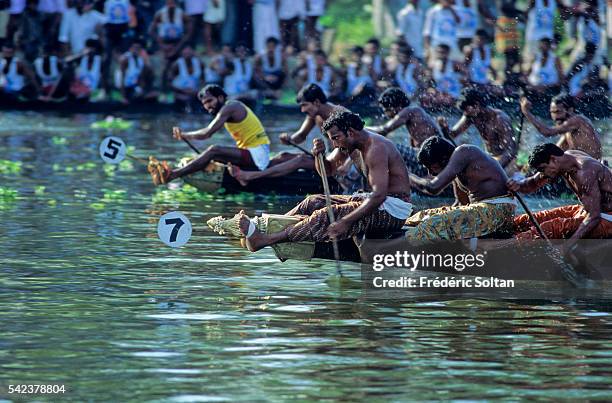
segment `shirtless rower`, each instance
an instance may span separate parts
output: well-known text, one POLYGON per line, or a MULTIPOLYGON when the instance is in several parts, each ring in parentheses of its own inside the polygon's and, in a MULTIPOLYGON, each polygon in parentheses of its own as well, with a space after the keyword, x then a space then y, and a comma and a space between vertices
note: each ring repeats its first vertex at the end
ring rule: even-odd
MULTIPOLYGON (((511 191, 530 193, 547 184, 552 179, 563 177, 567 184, 574 192, 582 204, 570 205, 534 213, 535 218, 541 226, 545 234, 552 239, 568 239, 564 244, 562 249, 565 254, 572 249, 578 240, 583 238, 592 239, 612 238, 612 171, 597 160, 582 151, 576 150, 564 150, 552 143, 547 143, 536 146, 529 158, 529 165, 538 171, 534 176, 518 181, 512 180, 508 181, 508 187, 511 191)), ((514 221, 516 229, 520 231, 516 236, 519 241, 538 238, 539 234, 529 221, 529 217, 525 214, 517 217, 514 221)))
POLYGON ((390 120, 383 125, 367 128, 370 130, 385 136, 389 133, 404 125, 408 131, 410 136, 410 146, 406 146, 401 144, 396 145, 410 172, 422 175, 426 175, 425 169, 418 163, 417 158, 418 149, 424 140, 432 136, 441 136, 442 134, 434 119, 429 115, 419 106, 411 106, 411 102, 407 94, 398 87, 393 87, 384 91, 379 98, 378 102, 384 113, 390 120))
POLYGON ((502 166, 509 175, 517 169, 514 163, 518 150, 518 145, 515 139, 510 117, 503 111, 489 107, 481 92, 475 89, 471 88, 464 91, 462 98, 459 102, 459 108, 463 111, 463 115, 453 128, 449 130, 448 123, 444 117, 439 117, 438 122, 443 132, 450 137, 455 138, 469 129, 471 125, 475 126, 481 137, 487 150, 502 166))
POLYGON ((440 136, 441 133, 434 119, 429 115, 420 106, 410 106, 411 102, 406 93, 396 86, 383 91, 378 101, 384 113, 390 120, 386 124, 379 126, 371 127, 368 129, 384 136, 400 127, 404 125, 410 134, 410 142, 412 147, 420 147, 424 140, 432 136, 440 136))
POLYGON ((179 127, 173 127, 173 135, 176 139, 201 140, 207 139, 220 130, 225 127, 236 142, 236 147, 212 145, 182 168, 172 170, 166 162, 160 162, 151 157, 148 169, 151 174, 154 184, 159 185, 204 169, 212 161, 235 164, 250 169, 265 169, 269 163, 269 139, 260 121, 248 107, 239 101, 228 101, 227 96, 223 88, 217 85, 206 85, 198 94, 198 98, 207 112, 215 117, 206 128, 184 133, 179 127))
POLYGON ((509 195, 506 185, 507 175, 497 160, 474 145, 463 145, 456 147, 446 140, 438 136, 428 138, 422 145, 418 155, 419 162, 426 166, 434 178, 427 179, 411 174, 410 180, 414 188, 430 194, 437 194, 452 182, 455 189, 456 203, 452 206, 423 210, 407 219, 407 224, 414 226, 406 231, 406 238, 424 240, 455 240, 482 236, 498 232, 511 230, 516 204, 513 197, 509 195))
POLYGON ((534 125, 539 132, 546 137, 551 137, 561 134, 562 136, 556 144, 563 150, 581 150, 599 161, 602 157, 602 149, 601 142, 590 120, 586 117, 575 112, 575 107, 574 100, 569 94, 560 94, 552 99, 550 106, 550 113, 555 126, 549 127, 544 124, 531 113, 531 104, 526 98, 522 98, 520 102, 522 112, 530 123, 534 125))
MULTIPOLYGON (((325 172, 331 176, 349 157, 359 165, 365 171, 372 193, 350 196, 332 195, 332 207, 336 222, 330 225, 324 195, 309 196, 286 215, 307 215, 303 220, 276 233, 264 234, 257 230, 242 210, 238 215, 240 230, 246 237, 246 244, 249 250, 254 251, 276 243, 285 242, 313 241, 318 242, 333 239, 346 239, 361 233, 385 233, 400 230, 412 210, 408 172, 397 150, 392 142, 381 136, 364 129, 364 123, 359 116, 347 111, 336 111, 323 123, 323 129, 331 140, 335 150, 325 159, 325 172)), ((314 155, 325 153, 325 143, 320 139, 315 139, 312 151, 314 155)))
MULTIPOLYGON (((283 144, 299 144, 304 142, 309 134, 315 126, 321 128, 325 120, 336 110, 342 110, 346 111, 347 109, 341 106, 330 103, 322 89, 317 84, 308 84, 301 89, 297 96, 297 102, 300 106, 301 112, 307 114, 300 128, 294 134, 283 133, 278 137, 283 144)), ((243 186, 247 185, 249 181, 266 177, 281 177, 300 169, 315 170, 314 159, 312 156, 305 153, 289 153, 287 152, 280 155, 283 160, 267 169, 260 171, 247 171, 233 165, 229 169, 230 174, 240 182, 243 186)))

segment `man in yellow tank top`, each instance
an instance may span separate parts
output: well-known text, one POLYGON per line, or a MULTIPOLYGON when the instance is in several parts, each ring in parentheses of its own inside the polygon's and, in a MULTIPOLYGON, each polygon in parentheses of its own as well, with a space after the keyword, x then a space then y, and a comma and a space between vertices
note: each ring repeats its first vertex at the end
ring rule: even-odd
POLYGON ((223 88, 217 85, 206 85, 198 94, 198 98, 207 112, 215 117, 206 128, 184 133, 179 127, 173 127, 173 135, 176 139, 203 140, 209 138, 224 126, 236 142, 236 147, 212 145, 197 157, 182 168, 172 169, 165 162, 149 168, 154 184, 159 185, 204 169, 212 161, 233 164, 246 169, 254 169, 263 170, 267 168, 270 162, 269 155, 269 149, 270 141, 261 122, 247 106, 238 101, 228 101, 227 96, 223 88))

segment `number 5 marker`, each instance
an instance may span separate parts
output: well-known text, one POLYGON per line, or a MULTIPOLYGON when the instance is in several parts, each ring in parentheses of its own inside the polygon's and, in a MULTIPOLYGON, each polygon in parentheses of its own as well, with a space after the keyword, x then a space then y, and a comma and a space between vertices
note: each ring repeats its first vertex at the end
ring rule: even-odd
POLYGON ((107 163, 114 164, 118 164, 125 158, 127 149, 125 144, 121 138, 113 136, 109 136, 104 139, 100 144, 99 148, 99 152, 102 159, 107 163))
POLYGON ((190 239, 192 232, 192 227, 190 222, 186 216, 178 212, 170 212, 163 215, 159 220, 157 229, 159 238, 162 242, 171 247, 180 247, 186 244, 190 239))

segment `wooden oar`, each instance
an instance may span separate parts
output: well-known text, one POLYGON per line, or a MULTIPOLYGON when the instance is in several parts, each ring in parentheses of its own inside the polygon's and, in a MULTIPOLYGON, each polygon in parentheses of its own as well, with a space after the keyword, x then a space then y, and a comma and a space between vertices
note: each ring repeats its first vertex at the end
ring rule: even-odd
MULTIPOLYGON (((335 221, 334 213, 332 209, 331 196, 327 175, 325 167, 324 158, 323 153, 317 155, 317 160, 319 165, 326 201, 326 205, 330 224, 333 224, 335 221)), ((334 256, 336 263, 336 269, 337 273, 340 277, 344 277, 343 276, 341 269, 340 257, 338 243, 336 239, 332 239, 333 245, 334 256)))
POLYGON ((202 153, 198 150, 198 148, 193 145, 188 139, 183 136, 181 136, 181 138, 192 150, 198 154, 202 153))
POLYGON ((133 156, 129 154, 126 154, 127 157, 140 162, 146 165, 148 165, 149 161, 145 159, 133 156))
POLYGON ((535 217, 520 194, 514 192, 514 194, 536 229, 541 238, 545 240, 547 244, 549 253, 553 256, 554 259, 558 261, 564 278, 573 286, 578 288, 586 285, 583 277, 578 274, 573 266, 569 263, 566 260, 558 249, 554 246, 537 221, 535 217))
POLYGON ((304 153, 312 157, 314 157, 312 153, 304 148, 290 141, 289 140, 288 145, 289 145, 294 147, 298 149, 304 153))
MULTIPOLYGON (((584 281, 581 281, 579 276, 574 268, 564 258, 556 247, 552 243, 543 230, 521 195, 516 192, 512 192, 517 199, 525 212, 536 229, 541 238, 545 240, 547 243, 549 251, 559 262, 561 266, 563 277, 575 287, 584 286, 584 281)), ((517 136, 517 154, 520 144, 524 122, 524 115, 519 107, 520 118, 519 125, 519 132, 517 136)))

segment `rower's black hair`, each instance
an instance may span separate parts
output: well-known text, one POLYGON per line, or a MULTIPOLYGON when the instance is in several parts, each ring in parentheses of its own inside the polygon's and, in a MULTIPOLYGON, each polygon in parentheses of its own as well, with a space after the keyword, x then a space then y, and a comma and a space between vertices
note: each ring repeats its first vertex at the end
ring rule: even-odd
POLYGON ((318 49, 314 51, 314 56, 321 56, 327 58, 327 54, 322 49, 318 49))
POLYGON ((364 52, 364 48, 361 46, 357 45, 351 48, 351 50, 352 53, 358 53, 363 54, 364 52))
POLYGON ((100 53, 102 50, 101 44, 99 40, 93 39, 91 38, 86 40, 85 45, 86 47, 94 49, 94 50, 96 53, 100 53))
POLYGON ((482 29, 477 29, 475 33, 476 36, 481 36, 479 37, 485 38, 485 41, 489 36, 486 30, 481 28, 482 29))
POLYGON ((485 106, 486 104, 483 93, 475 88, 465 88, 462 94, 457 103, 458 108, 462 111, 465 111, 468 106, 485 106))
POLYGON ((336 126, 341 132, 348 135, 349 129, 361 130, 365 127, 365 122, 361 119, 359 115, 352 112, 343 110, 333 112, 323 124, 322 129, 325 132, 329 131, 332 127, 336 126))
POLYGON ((564 151, 559 147, 555 144, 551 143, 544 143, 536 146, 533 150, 528 160, 529 166, 535 169, 540 165, 544 163, 549 163, 551 156, 560 156, 564 155, 564 151))
POLYGON ((421 146, 417 156, 418 162, 424 166, 429 167, 436 163, 444 167, 447 165, 452 155, 455 150, 455 146, 443 138, 438 136, 433 136, 426 139, 421 146))
POLYGON ((565 108, 570 109, 570 108, 575 110, 575 102, 574 97, 567 93, 561 93, 552 98, 551 103, 553 103, 553 102, 558 105, 563 105, 565 108))
POLYGON ((411 102, 409 98, 405 92, 398 87, 392 87, 385 90, 380 96, 378 100, 383 109, 387 109, 399 107, 404 108, 409 106, 411 102))
POLYGON ((130 44, 130 46, 136 44, 137 44, 144 48, 146 47, 146 41, 143 37, 139 36, 137 37, 135 37, 130 44))
POLYGON ((547 43, 548 45, 552 45, 552 41, 553 41, 552 39, 548 37, 543 37, 545 38, 541 38, 540 41, 542 43, 547 43))
POLYGON ((280 42, 278 38, 271 36, 266 39, 266 44, 271 43, 275 43, 273 44, 278 45, 280 42))
POLYGON ((408 46, 407 46, 399 49, 399 53, 408 57, 412 57, 414 53, 414 49, 412 47, 408 46))
POLYGON ((365 43, 369 44, 373 44, 378 47, 380 47, 380 42, 377 38, 373 37, 374 38, 371 38, 365 43))
POLYGON ((443 49, 448 52, 450 52, 450 46, 444 43, 437 45, 438 48, 443 49))
POLYGON ((204 94, 208 94, 214 97, 217 97, 222 96, 226 98, 227 98, 227 94, 222 87, 216 84, 208 84, 200 90, 198 94, 198 98, 202 98, 204 94))
POLYGON ((327 103, 327 98, 323 90, 316 84, 312 83, 306 85, 302 87, 297 96, 296 101, 299 105, 303 102, 313 102, 318 99, 320 103, 323 104, 327 103))

